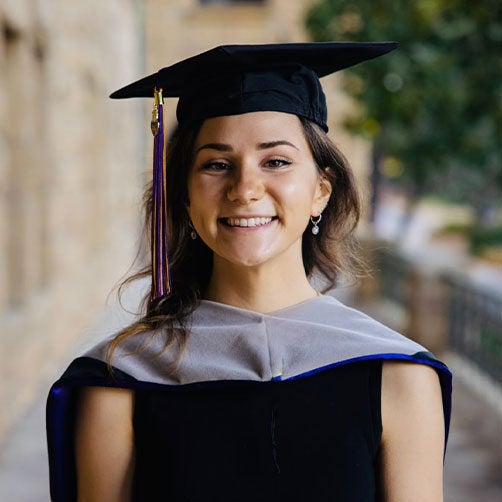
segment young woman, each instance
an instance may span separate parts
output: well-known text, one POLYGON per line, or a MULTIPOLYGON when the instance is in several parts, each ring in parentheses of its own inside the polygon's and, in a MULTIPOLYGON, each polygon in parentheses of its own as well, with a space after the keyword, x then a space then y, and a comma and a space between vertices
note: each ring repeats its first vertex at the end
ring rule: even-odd
POLYGON ((448 431, 451 383, 449 370, 426 349, 313 288, 309 280, 315 272, 333 286, 352 260, 351 235, 359 217, 359 201, 349 165, 327 136, 326 105, 318 77, 391 51, 396 44, 325 43, 220 47, 186 60, 117 91, 112 97, 156 96, 152 127, 156 150, 153 183, 146 199, 146 224, 152 227, 152 263, 143 273, 152 274, 152 286, 142 319, 72 363, 64 376, 52 387, 47 408, 52 500, 107 501, 308 501, 312 500, 437 502, 442 500, 442 465, 448 431), (164 153, 160 88, 165 95, 180 96, 177 112, 179 124, 164 153))

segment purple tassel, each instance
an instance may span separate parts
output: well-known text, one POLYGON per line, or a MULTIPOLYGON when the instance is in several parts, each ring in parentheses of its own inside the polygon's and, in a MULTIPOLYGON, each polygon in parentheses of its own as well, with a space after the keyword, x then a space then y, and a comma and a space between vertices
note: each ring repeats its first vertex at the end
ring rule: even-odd
POLYGON ((165 149, 162 90, 155 89, 154 94, 155 101, 152 116, 151 128, 154 136, 153 167, 153 183, 152 204, 151 239, 152 283, 150 301, 157 300, 170 294, 171 286, 168 258, 167 219, 166 180, 165 149))

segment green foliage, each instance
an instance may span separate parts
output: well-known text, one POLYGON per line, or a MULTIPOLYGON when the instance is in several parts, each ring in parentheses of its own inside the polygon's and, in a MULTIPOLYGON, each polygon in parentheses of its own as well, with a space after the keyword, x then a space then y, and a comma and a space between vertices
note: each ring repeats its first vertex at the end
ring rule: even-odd
POLYGON ((468 239, 472 253, 476 255, 481 254, 488 248, 502 248, 502 227, 496 227, 488 229, 481 228, 477 225, 473 224, 450 224, 444 226, 436 232, 436 236, 454 235, 456 234, 461 235, 468 239))
POLYGON ((480 344, 485 352, 491 354, 491 357, 495 360, 502 360, 502 340, 498 331, 494 328, 491 329, 484 326, 480 334, 480 344))
POLYGON ((502 247, 502 227, 497 227, 499 228, 494 228, 485 230, 483 229, 477 228, 473 230, 470 236, 471 248, 475 254, 480 252, 487 248, 492 247, 502 247))
POLYGON ((400 47, 389 55, 345 71, 346 90, 360 105, 360 112, 346 120, 350 131, 371 137, 377 149, 396 163, 396 158, 404 167, 403 175, 422 190, 431 188, 477 203, 487 197, 495 197, 502 189, 502 2, 497 0, 380 0, 323 0, 312 7, 307 18, 307 27, 313 40, 399 41, 400 47), (457 177, 466 178, 468 182, 450 182, 457 177), (476 180, 473 193, 473 176, 476 180))

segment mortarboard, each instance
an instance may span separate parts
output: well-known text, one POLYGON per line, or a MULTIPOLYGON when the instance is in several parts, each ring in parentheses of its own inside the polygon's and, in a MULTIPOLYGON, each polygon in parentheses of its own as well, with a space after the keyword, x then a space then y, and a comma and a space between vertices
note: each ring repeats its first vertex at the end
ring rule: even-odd
POLYGON ((171 288, 168 263, 165 146, 163 119, 163 97, 179 97, 176 114, 180 126, 189 123, 199 123, 208 118, 259 111, 275 111, 289 113, 304 117, 317 124, 328 132, 326 102, 319 78, 390 52, 398 46, 396 42, 365 43, 361 42, 320 42, 315 43, 262 44, 258 45, 223 45, 184 60, 132 83, 112 93, 111 98, 155 97, 151 125, 154 136, 154 158, 152 224, 152 281, 151 300, 156 300, 170 294, 171 288))

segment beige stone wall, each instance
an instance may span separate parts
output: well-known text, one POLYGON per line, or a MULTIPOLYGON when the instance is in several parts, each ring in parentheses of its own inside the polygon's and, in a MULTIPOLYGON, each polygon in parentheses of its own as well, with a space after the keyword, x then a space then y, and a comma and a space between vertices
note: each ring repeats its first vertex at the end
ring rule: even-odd
POLYGON ((143 17, 139 2, 134 0, 88 0, 81 2, 62 0, 1 0, 0 9, 0 439, 13 421, 35 397, 47 391, 42 384, 66 356, 68 349, 101 311, 109 291, 127 268, 134 254, 138 223, 138 191, 141 186, 144 145, 141 126, 142 108, 138 104, 124 108, 106 97, 110 92, 142 71, 143 17))

